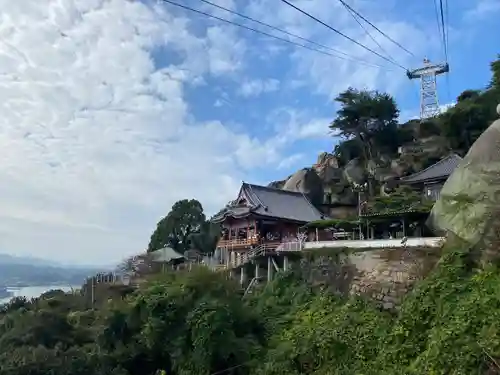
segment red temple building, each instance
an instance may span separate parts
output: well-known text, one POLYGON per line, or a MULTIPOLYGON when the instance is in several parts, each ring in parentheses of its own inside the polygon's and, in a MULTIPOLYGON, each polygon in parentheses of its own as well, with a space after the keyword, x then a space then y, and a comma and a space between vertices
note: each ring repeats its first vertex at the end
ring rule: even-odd
POLYGON ((259 247, 271 251, 275 250, 280 244, 288 242, 297 241, 300 227, 309 222, 324 219, 324 215, 315 207, 303 193, 289 191, 268 187, 243 183, 236 199, 228 204, 223 210, 212 219, 213 222, 220 223, 222 227, 222 235, 218 245, 220 258, 223 263, 235 262, 236 258, 251 250, 259 247))

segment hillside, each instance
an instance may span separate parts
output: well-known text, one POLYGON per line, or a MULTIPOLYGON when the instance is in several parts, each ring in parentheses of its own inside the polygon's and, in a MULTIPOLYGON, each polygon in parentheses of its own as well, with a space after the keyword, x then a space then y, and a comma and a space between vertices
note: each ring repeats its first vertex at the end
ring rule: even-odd
POLYGON ((17 257, 5 254, 0 254, 0 286, 25 286, 48 285, 55 285, 59 284, 66 285, 79 285, 89 276, 96 273, 99 269, 88 267, 84 268, 68 267, 61 266, 45 260, 28 257, 17 257))
POLYGON ((1 254, 0 252, 0 265, 17 264, 15 265, 28 264, 32 265, 49 266, 54 265, 54 262, 50 262, 50 261, 38 258, 31 257, 27 257, 15 256, 7 254, 1 254))

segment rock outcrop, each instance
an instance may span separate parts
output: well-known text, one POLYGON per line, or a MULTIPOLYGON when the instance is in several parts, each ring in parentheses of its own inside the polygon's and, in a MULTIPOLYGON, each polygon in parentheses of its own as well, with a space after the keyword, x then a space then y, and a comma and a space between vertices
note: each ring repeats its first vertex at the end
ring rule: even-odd
POLYGON ((438 136, 431 136, 419 140, 416 133, 414 139, 410 142, 400 147, 399 156, 394 159, 394 155, 381 155, 375 160, 371 160, 366 163, 357 158, 350 160, 342 168, 334 154, 326 152, 320 153, 315 164, 310 167, 301 169, 285 179, 272 182, 267 186, 294 191, 299 191, 309 196, 312 202, 323 210, 325 214, 337 217, 355 216, 357 213, 358 193, 353 190, 353 186, 364 184, 369 179, 374 182, 374 186, 380 193, 385 194, 394 188, 395 182, 398 178, 407 174, 416 172, 433 164, 442 158, 448 151, 445 140, 438 136))
POLYGON ((305 194, 313 204, 317 206, 322 204, 323 200, 323 183, 319 176, 313 168, 303 168, 295 173, 287 179, 282 188, 284 190, 297 192, 301 192, 305 194))
MULTIPOLYGON (((474 143, 461 163, 448 179, 441 191, 441 196, 432 209, 428 224, 436 231, 444 233, 452 233, 460 239, 481 250, 481 261, 489 261, 493 258, 500 258, 498 247, 500 243, 500 120, 495 120, 474 143)), ((500 104, 497 109, 500 116, 500 104)))

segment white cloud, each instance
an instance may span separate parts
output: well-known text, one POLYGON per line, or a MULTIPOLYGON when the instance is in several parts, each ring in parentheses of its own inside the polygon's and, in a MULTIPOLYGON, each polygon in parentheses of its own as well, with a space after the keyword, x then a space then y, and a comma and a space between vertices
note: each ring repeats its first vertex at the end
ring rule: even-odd
POLYGON ((305 156, 304 154, 300 153, 296 154, 293 154, 285 158, 279 163, 277 168, 280 169, 286 169, 291 167, 293 166, 298 164, 296 163, 302 162, 305 156))
POLYGON ((240 95, 247 98, 251 97, 255 97, 265 93, 273 92, 279 90, 279 81, 275 79, 263 79, 265 80, 257 79, 252 80, 247 80, 242 83, 239 90, 240 95))
POLYGON ((474 5, 474 7, 465 12, 464 15, 465 20, 470 21, 478 21, 487 17, 491 17, 495 14, 500 12, 500 2, 497 0, 478 0, 474 5))
MULTIPOLYGON (((219 122, 196 123, 189 113, 191 109, 185 98, 185 85, 198 82, 205 75, 233 74, 242 68, 245 42, 237 38, 233 29, 217 26, 209 27, 204 34, 190 32, 190 20, 170 15, 165 7, 154 10, 141 3, 118 0, 54 0, 42 3, 34 0, 13 3, 1 0, 3 15, 0 31, 0 144, 4 154, 0 170, 2 251, 56 258, 67 261, 107 263, 144 248, 157 219, 166 213, 175 200, 187 197, 199 198, 209 211, 214 211, 231 197, 237 189, 241 176, 236 164, 245 166, 249 154, 260 148, 260 143, 244 134, 235 134, 219 122), (178 52, 183 59, 176 67, 165 58, 165 67, 157 66, 152 53, 159 47, 178 52)), ((264 157, 272 151, 265 150, 264 157)))
POLYGON ((303 111, 292 108, 283 107, 285 108, 278 108, 269 115, 268 122, 273 124, 277 134, 276 139, 272 140, 277 144, 282 144, 291 143, 297 140, 310 139, 323 139, 331 136, 329 129, 329 125, 332 119, 330 118, 318 117, 308 111, 303 111))

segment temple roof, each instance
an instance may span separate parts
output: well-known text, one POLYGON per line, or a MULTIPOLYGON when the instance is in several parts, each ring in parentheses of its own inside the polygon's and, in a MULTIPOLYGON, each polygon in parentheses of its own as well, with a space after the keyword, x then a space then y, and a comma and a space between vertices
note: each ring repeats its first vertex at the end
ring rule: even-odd
POLYGON ((252 214, 266 217, 286 220, 303 223, 311 221, 324 219, 325 217, 319 210, 315 208, 306 196, 300 192, 287 191, 279 189, 245 183, 243 183, 237 199, 229 204, 225 209, 214 217, 211 221, 220 222, 229 217, 238 218, 242 218, 252 214))
POLYGON ((409 184, 432 181, 437 180, 443 180, 447 179, 459 164, 462 160, 462 158, 456 154, 451 154, 436 163, 416 173, 401 178, 400 182, 409 184))

